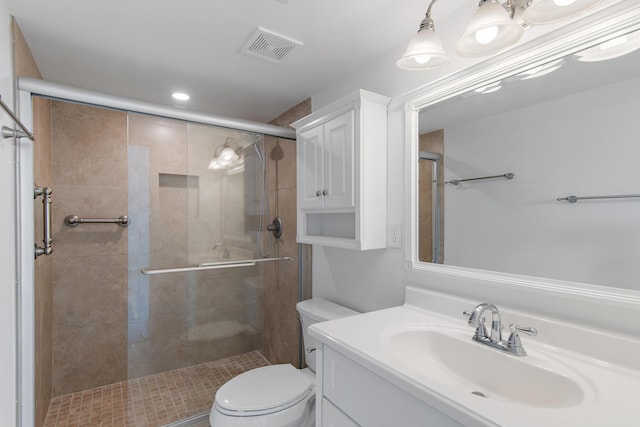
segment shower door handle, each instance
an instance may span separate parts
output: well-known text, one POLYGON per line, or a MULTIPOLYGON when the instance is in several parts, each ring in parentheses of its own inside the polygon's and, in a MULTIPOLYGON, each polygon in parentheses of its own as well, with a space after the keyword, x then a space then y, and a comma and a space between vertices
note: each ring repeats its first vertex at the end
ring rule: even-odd
POLYGON ((35 244, 35 258, 41 255, 49 255, 53 252, 52 243, 53 243, 51 234, 52 226, 52 218, 51 211, 52 201, 51 197, 52 191, 49 187, 34 187, 34 199, 39 196, 43 197, 42 204, 43 202, 43 246, 41 247, 35 244))

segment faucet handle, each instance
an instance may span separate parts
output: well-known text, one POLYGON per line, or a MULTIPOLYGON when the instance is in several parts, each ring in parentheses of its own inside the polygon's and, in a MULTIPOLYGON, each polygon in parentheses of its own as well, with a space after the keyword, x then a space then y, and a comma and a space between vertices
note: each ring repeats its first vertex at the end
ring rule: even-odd
MULTIPOLYGON (((475 331, 474 338, 482 340, 488 339, 488 334, 485 325, 485 318, 481 317, 475 331)), ((465 310, 464 312, 463 310, 463 315, 469 316, 470 319, 473 314, 470 310, 465 310)))
POLYGON ((527 354, 522 345, 518 332, 522 332, 532 336, 537 336, 537 329, 530 327, 520 327, 517 323, 513 323, 509 326, 511 333, 507 341, 507 347, 516 355, 520 356, 524 356, 527 354))
POLYGON ((531 336, 536 336, 538 332, 536 328, 530 327, 521 327, 517 324, 516 323, 512 323, 509 327, 512 334, 514 333, 521 332, 525 333, 531 336))

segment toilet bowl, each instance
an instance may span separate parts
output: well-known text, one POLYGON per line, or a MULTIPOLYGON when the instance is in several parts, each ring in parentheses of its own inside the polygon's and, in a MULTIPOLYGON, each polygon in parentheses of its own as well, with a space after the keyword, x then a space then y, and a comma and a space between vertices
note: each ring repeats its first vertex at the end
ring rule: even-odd
POLYGON ((316 298, 297 303, 297 307, 302 327, 305 352, 305 360, 308 368, 298 369, 290 364, 279 364, 254 369, 246 372, 228 381, 217 391, 209 418, 212 427, 313 427, 315 423, 315 351, 315 340, 308 335, 307 330, 310 324, 358 314, 354 311, 323 299, 316 298))

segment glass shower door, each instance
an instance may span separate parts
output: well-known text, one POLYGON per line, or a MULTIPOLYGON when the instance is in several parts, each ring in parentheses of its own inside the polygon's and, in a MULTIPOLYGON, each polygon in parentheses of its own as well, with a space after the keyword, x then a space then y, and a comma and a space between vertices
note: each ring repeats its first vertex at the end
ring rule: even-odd
MULTIPOLYGON (((190 265, 217 265, 256 259, 260 257, 257 251, 261 213, 267 205, 261 200, 264 176, 260 157, 262 136, 216 127, 190 123, 188 127, 189 141, 189 176, 193 177, 189 194, 188 253, 190 265)), ((191 413, 209 411, 216 390, 229 379, 246 370, 267 364, 260 352, 262 345, 262 265, 258 263, 252 266, 231 267, 189 273, 187 293, 187 354, 191 383, 189 398, 191 413)))
POLYGON ((176 420, 209 411, 216 389, 229 379, 245 370, 267 364, 259 352, 262 345, 262 267, 260 263, 242 266, 233 265, 218 269, 147 275, 138 274, 142 268, 161 269, 226 264, 255 259, 261 214, 266 206, 262 200, 264 172, 260 154, 262 136, 228 129, 149 116, 129 114, 129 216, 142 219, 131 223, 129 233, 129 342, 128 378, 152 378, 157 382, 170 385, 171 392, 160 400, 173 402, 170 408, 161 410, 159 416, 176 420))

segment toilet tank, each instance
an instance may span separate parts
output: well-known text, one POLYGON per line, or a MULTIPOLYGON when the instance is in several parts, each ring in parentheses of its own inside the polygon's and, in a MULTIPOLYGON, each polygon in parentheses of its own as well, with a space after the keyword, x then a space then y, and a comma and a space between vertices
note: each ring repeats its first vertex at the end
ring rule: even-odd
POLYGON ((360 314, 353 310, 321 298, 314 298, 307 300, 298 302, 296 307, 298 311, 302 329, 304 348, 304 355, 306 364, 312 371, 316 372, 316 360, 315 351, 308 351, 316 348, 315 339, 309 336, 308 331, 309 325, 320 322, 360 314))

